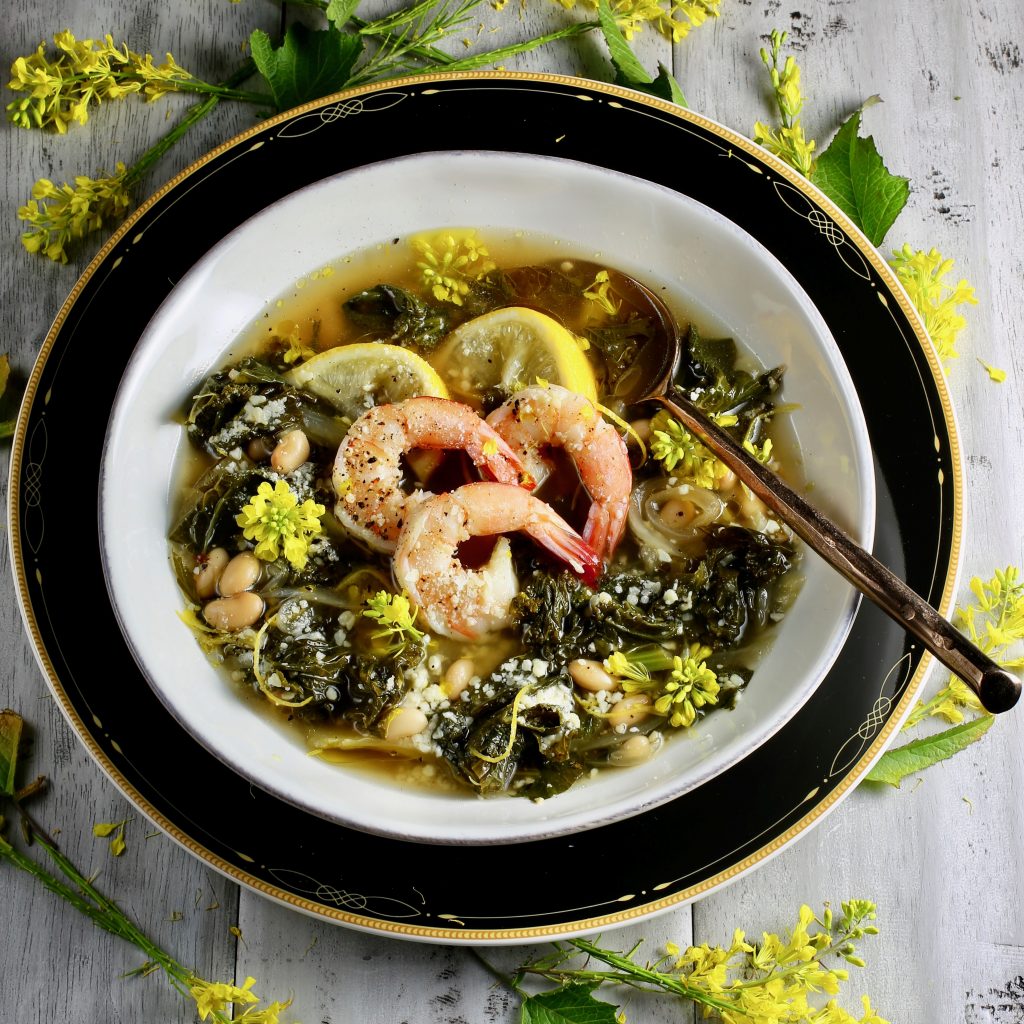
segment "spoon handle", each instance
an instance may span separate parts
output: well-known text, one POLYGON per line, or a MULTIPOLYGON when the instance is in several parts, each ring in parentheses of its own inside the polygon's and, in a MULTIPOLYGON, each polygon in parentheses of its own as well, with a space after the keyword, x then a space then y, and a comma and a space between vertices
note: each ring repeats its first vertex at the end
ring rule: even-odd
POLYGON ((677 387, 670 387, 664 396, 657 397, 689 430, 693 431, 722 462, 726 464, 751 491, 822 558, 923 644, 934 656, 974 690, 984 707, 991 713, 1005 712, 1016 704, 1021 693, 1021 681, 994 662, 893 573, 750 454, 728 434, 704 414, 677 387))

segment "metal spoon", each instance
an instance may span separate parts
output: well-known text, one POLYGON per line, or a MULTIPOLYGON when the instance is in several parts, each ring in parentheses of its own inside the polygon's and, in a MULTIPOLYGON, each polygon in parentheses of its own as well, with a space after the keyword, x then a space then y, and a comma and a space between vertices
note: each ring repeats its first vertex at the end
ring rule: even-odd
POLYGON ((612 279, 612 287, 634 307, 645 306, 657 328, 652 338, 643 345, 633 366, 624 374, 616 388, 616 396, 628 404, 649 400, 659 401, 749 487, 751 491, 824 560, 923 644, 934 656, 973 689, 989 713, 1006 712, 1016 704, 1021 694, 1021 681, 994 662, 893 573, 756 459, 698 408, 673 382, 680 358, 680 336, 674 317, 657 295, 632 278, 616 273, 612 279))

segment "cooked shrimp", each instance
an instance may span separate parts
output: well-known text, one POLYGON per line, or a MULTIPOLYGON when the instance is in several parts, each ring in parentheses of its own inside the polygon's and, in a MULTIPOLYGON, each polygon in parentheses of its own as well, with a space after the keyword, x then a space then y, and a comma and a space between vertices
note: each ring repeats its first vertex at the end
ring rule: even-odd
POLYGON ((632 472, 625 443, 612 425, 605 420, 591 401, 563 387, 551 384, 526 387, 489 415, 487 421, 509 444, 539 484, 552 470, 545 451, 551 447, 562 447, 569 455, 592 502, 582 535, 599 557, 609 558, 621 539, 625 528, 632 482, 632 472))
POLYGON ((519 589, 507 539, 500 536, 488 562, 479 569, 467 569, 459 560, 458 546, 474 536, 492 536, 521 530, 591 583, 602 565, 591 549, 573 529, 547 505, 520 487, 501 483, 481 482, 464 485, 447 494, 435 496, 414 507, 399 537, 393 563, 395 578, 416 605, 432 633, 471 640, 510 624, 510 604, 519 589))
POLYGON ((333 469, 333 483, 338 498, 335 515, 349 532, 377 551, 393 553, 399 534, 413 506, 431 496, 431 492, 421 490, 406 494, 402 487, 403 474, 402 455, 414 449, 464 450, 478 467, 505 484, 518 484, 526 479, 521 462, 501 436, 490 427, 468 405, 433 397, 418 397, 394 404, 375 406, 353 423, 338 449, 333 469))

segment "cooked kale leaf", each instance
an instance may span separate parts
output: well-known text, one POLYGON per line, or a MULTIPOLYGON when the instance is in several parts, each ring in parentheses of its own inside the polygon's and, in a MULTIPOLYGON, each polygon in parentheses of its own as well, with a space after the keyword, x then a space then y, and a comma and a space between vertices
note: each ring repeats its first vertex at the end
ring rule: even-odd
POLYGON ((274 436, 292 428, 301 428, 312 443, 335 449, 343 438, 346 426, 333 410, 308 393, 290 386, 283 377, 266 364, 247 357, 231 371, 218 371, 207 378, 193 399, 187 418, 186 430, 192 442, 210 454, 220 457, 258 438, 274 436), (274 416, 262 422, 258 410, 267 406, 274 402, 274 416))
POLYGON ((381 284, 355 295, 344 303, 344 309, 355 324, 383 340, 402 345, 411 344, 423 350, 435 349, 451 329, 451 318, 447 310, 439 304, 432 304, 418 298, 406 290, 390 284, 381 284))
POLYGON ((736 415, 740 421, 732 430, 739 438, 758 442, 767 423, 774 411, 773 397, 781 386, 785 368, 780 366, 760 373, 753 373, 736 368, 737 350, 733 339, 707 339, 691 324, 683 348, 683 353, 677 380, 703 410, 711 413, 736 415))

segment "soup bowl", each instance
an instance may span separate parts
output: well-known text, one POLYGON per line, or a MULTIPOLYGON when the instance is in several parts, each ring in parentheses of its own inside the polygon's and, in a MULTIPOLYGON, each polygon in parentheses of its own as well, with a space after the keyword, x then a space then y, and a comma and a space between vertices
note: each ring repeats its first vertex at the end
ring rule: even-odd
POLYGON ((517 234, 557 240, 567 254, 605 262, 653 287, 705 329, 734 337, 762 366, 786 365, 784 399, 795 405, 788 417, 814 502, 868 548, 874 531, 874 479, 867 430, 851 378, 824 321, 794 278, 766 249, 725 217, 678 192, 614 171, 569 160, 521 154, 445 150, 368 165, 320 181, 262 210, 213 247, 174 288, 141 337, 122 380, 109 421, 100 480, 101 551, 109 594, 122 631, 141 671, 174 717, 204 746, 252 783, 323 818, 360 830, 413 841, 448 844, 520 843, 598 826, 646 811, 693 789, 748 755, 788 721, 820 684, 843 646, 860 599, 849 585, 809 552, 798 567, 804 584, 739 701, 669 738, 657 756, 641 766, 603 771, 542 802, 401 787, 382 775, 356 771, 309 756, 299 733, 252 705, 204 655, 177 614, 185 605, 172 568, 167 541, 184 438, 179 414, 200 381, 227 358, 235 341, 288 287, 333 259, 424 230, 456 226, 477 228, 484 236, 517 234))

